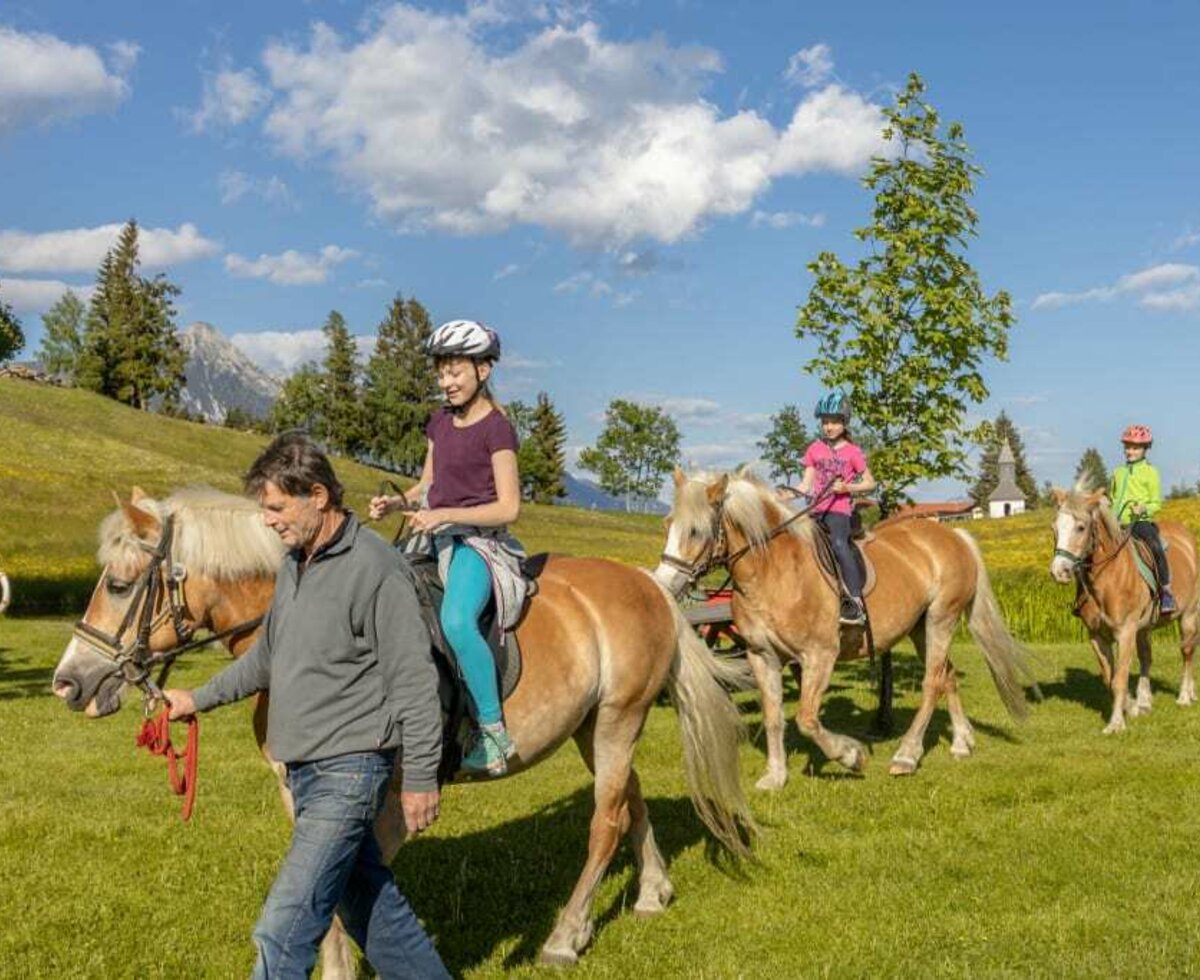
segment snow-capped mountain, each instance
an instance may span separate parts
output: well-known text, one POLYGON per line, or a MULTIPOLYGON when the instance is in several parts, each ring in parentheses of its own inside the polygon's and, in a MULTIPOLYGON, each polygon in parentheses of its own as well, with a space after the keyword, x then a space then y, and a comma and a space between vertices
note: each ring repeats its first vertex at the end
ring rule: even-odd
POLYGON ((181 404, 191 412, 201 414, 211 422, 223 422, 230 408, 236 407, 258 418, 266 417, 281 389, 280 381, 262 370, 211 324, 199 320, 186 327, 180 334, 181 343, 188 358, 186 368, 186 384, 180 396, 181 404))

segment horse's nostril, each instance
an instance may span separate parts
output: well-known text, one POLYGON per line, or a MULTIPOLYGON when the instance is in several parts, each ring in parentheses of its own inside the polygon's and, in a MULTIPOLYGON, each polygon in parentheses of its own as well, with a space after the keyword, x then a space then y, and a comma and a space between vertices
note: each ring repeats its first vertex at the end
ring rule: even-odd
POLYGON ((53 694, 68 702, 77 700, 79 693, 79 687, 75 682, 56 678, 53 683, 52 688, 53 694))

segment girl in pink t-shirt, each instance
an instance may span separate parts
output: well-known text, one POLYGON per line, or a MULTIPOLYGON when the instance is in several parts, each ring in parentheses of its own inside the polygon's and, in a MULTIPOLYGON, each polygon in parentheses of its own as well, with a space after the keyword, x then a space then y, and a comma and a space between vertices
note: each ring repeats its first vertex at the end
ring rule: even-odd
MULTIPOLYGON (((410 529, 433 534, 445 528, 503 528, 517 519, 520 507, 520 483, 517 462, 518 439, 511 423, 492 397, 486 382, 500 354, 500 338, 494 331, 477 321, 453 320, 435 329, 427 344, 447 406, 435 413, 427 427, 427 451, 421 480, 401 496, 380 496, 371 500, 370 515, 375 520, 394 510, 426 501, 425 506, 410 517, 410 529)), ((473 704, 478 730, 462 761, 463 770, 503 776, 516 749, 504 723, 494 659, 478 621, 492 594, 491 574, 484 558, 467 543, 467 536, 446 532, 434 538, 451 551, 440 618, 443 634, 453 649, 473 704)))
POLYGON ((814 414, 821 424, 822 436, 808 447, 802 459, 805 474, 794 495, 809 497, 812 516, 828 529, 848 595, 841 600, 840 622, 856 625, 866 622, 862 594, 864 583, 863 571, 851 543, 851 518, 853 510, 853 496, 871 492, 877 486, 861 449, 851 441, 849 432, 850 404, 843 391, 834 391, 822 398, 817 404, 814 414))

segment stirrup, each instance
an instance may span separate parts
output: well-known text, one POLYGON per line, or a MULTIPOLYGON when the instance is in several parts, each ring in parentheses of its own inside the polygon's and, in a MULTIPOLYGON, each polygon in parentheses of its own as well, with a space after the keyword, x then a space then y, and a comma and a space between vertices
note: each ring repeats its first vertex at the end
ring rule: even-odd
POLYGON ((865 607, 861 598, 853 596, 843 596, 840 601, 839 616, 839 622, 844 625, 860 626, 866 623, 865 607))

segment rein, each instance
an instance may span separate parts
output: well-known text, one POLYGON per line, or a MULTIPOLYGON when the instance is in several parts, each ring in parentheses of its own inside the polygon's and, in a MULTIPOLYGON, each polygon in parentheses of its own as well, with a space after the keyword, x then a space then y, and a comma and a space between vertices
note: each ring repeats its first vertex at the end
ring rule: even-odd
MULTIPOLYGON (((721 546, 727 546, 727 537, 723 521, 725 502, 724 496, 714 509, 712 518, 714 530, 698 557, 690 562, 663 551, 659 560, 687 576, 684 589, 691 589, 699 579, 715 568, 724 567, 731 577, 734 564, 760 543, 748 543, 734 552, 721 554, 721 546)), ((761 544, 765 544, 775 538, 800 518, 810 515, 813 510, 828 497, 833 494, 828 486, 821 494, 810 500, 809 504, 770 529, 765 535, 761 544)))
POLYGON ((154 547, 138 539, 138 546, 152 557, 140 575, 129 606, 115 634, 103 631, 81 619, 76 623, 72 634, 111 662, 126 681, 142 690, 143 724, 136 741, 137 747, 146 747, 152 754, 167 756, 169 781, 174 792, 185 797, 181 818, 186 822, 190 818, 195 800, 198 759, 198 719, 193 715, 188 721, 187 745, 182 756, 176 752, 169 735, 169 705, 162 690, 176 658, 221 640, 259 628, 263 615, 195 640, 197 625, 188 620, 184 585, 187 569, 170 561, 174 531, 174 514, 165 517, 161 537, 154 547), (151 651, 150 639, 154 632, 170 619, 178 642, 165 651, 151 651), (184 760, 184 775, 178 775, 178 759, 184 760), (151 718, 155 706, 165 705, 156 717, 151 718), (124 640, 131 629, 135 631, 132 641, 124 640), (157 679, 150 675, 157 668, 157 679))
POLYGON ((1080 588, 1073 608, 1077 615, 1081 609, 1085 600, 1089 599, 1094 602, 1103 616, 1103 608, 1094 590, 1094 581, 1102 571, 1115 561, 1133 538, 1132 531, 1122 532, 1114 550, 1097 562, 1093 556, 1099 541, 1098 521, 1103 518, 1092 515, 1086 548, 1078 555, 1066 549, 1055 546, 1054 557, 1063 558, 1071 563, 1073 573, 1080 588))

